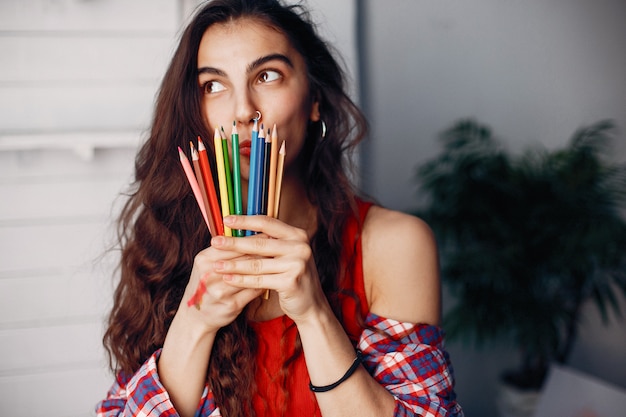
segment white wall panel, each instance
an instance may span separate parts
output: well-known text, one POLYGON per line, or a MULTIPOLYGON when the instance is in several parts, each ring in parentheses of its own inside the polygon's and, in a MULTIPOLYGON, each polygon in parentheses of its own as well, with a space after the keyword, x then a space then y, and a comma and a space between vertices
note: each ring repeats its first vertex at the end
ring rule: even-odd
POLYGON ((83 268, 89 265, 102 255, 104 246, 107 240, 106 235, 110 233, 106 223, 106 218, 104 217, 95 223, 92 218, 88 218, 85 223, 62 223, 64 219, 58 222, 51 223, 43 222, 39 224, 32 222, 28 224, 10 225, 0 227, 0 274, 5 274, 9 271, 33 271, 48 270, 55 271, 70 268, 83 268))
POLYGON ((112 222, 124 199, 118 195, 129 185, 136 149, 148 125, 156 92, 176 40, 182 5, 178 0, 0 0, 0 415, 73 417, 92 415, 96 402, 104 396, 113 379, 106 367, 102 339, 104 318, 111 306, 117 253, 105 251, 112 245, 115 230, 112 222))
MULTIPOLYGON (((129 178, 132 170, 135 153, 135 147, 126 148, 97 150, 94 160, 82 160, 66 150, 35 149, 31 150, 11 152, 0 152, 0 183, 8 184, 13 183, 38 182, 42 183, 79 182, 86 179, 96 181, 101 178, 129 178)), ((142 134, 135 131, 139 143, 142 134)), ((121 180, 122 185, 129 182, 121 180)))
POLYGON ((74 32, 78 31, 137 32, 169 32, 177 30, 180 19, 179 12, 179 1, 173 0, 67 0, 1 0, 0 5, 0 29, 4 31, 35 31, 74 32))
POLYGON ((40 182, 0 184, 0 195, 12 204, 0 204, 0 219, 5 223, 16 220, 23 221, 30 219, 43 218, 47 219, 64 218, 70 220, 74 218, 93 218, 98 220, 109 215, 112 208, 112 203, 118 196, 123 186, 122 178, 90 178, 82 179, 78 177, 72 182, 40 182))
POLYGON ((102 366, 93 365, 82 368, 58 370, 54 372, 26 374, 17 376, 0 376, 0 416, 20 417, 82 417, 94 415, 95 403, 103 398, 113 379, 104 370, 102 366))
POLYGON ((96 82, 111 81, 125 83, 134 82, 159 81, 171 55, 174 42, 170 33, 150 34, 139 34, 124 36, 109 36, 99 33, 76 36, 57 36, 47 33, 28 34, 12 33, 0 37, 0 54, 2 61, 0 68, 0 81, 20 85, 29 81, 35 85, 44 86, 51 81, 61 81, 72 84, 85 84, 96 82))
POLYGON ((15 375, 48 371, 86 365, 94 366, 99 364, 101 359, 101 334, 102 324, 96 321, 90 323, 83 323, 35 327, 19 329, 0 330, 0 375, 15 375))
POLYGON ((0 86, 0 124, 3 130, 11 133, 24 132, 92 130, 123 129, 145 128, 149 124, 152 105, 156 91, 156 83, 134 83, 112 82, 93 84, 87 83, 76 83, 59 85, 0 86))
POLYGON ((39 327, 70 322, 98 321, 107 313, 106 309, 111 305, 111 275, 112 265, 108 264, 108 271, 90 270, 54 274, 17 276, 0 279, 0 331, 25 327, 39 327))

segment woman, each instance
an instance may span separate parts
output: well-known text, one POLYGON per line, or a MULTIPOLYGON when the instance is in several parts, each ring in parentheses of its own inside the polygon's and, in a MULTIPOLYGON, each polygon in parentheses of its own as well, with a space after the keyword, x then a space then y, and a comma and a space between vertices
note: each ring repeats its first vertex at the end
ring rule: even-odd
POLYGON ((280 5, 276 0, 215 0, 202 7, 184 33, 159 91, 151 133, 136 159, 136 186, 120 220, 122 252, 121 277, 104 340, 117 378, 106 399, 97 405, 99 416, 128 415, 234 416, 251 415, 353 416, 463 415, 454 395, 451 371, 439 324, 440 293, 436 247, 431 231, 419 219, 370 204, 357 197, 346 176, 346 154, 365 134, 365 119, 344 92, 343 73, 300 9, 280 5), (259 113, 267 126, 275 124, 287 147, 279 219, 262 216, 230 216, 223 219, 227 227, 259 232, 244 238, 218 236, 210 238, 175 152, 198 135, 210 139, 212 127, 237 125, 241 138, 241 173, 245 188, 250 162, 245 139, 259 113), (187 305, 201 281, 206 287, 199 309, 187 305), (270 299, 259 297, 269 288, 270 299))

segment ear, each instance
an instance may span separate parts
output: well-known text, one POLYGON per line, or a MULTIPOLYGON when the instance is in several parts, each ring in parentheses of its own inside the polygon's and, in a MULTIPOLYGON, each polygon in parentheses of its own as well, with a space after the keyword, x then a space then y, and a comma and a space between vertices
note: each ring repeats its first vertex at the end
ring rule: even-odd
POLYGON ((321 115, 319 109, 319 101, 314 101, 311 109, 310 120, 314 122, 316 122, 320 120, 321 119, 321 115))

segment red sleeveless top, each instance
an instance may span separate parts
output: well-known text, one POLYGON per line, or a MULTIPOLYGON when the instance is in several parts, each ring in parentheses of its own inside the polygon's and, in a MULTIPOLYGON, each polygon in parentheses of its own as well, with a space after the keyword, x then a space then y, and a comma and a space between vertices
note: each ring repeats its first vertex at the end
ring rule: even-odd
MULTIPOLYGON (((256 331, 259 345, 256 359, 257 369, 255 378, 258 390, 253 399, 253 406, 257 417, 265 416, 274 417, 281 415, 288 416, 321 416, 314 394, 309 389, 309 377, 303 353, 285 367, 285 364, 294 353, 297 328, 291 319, 284 315, 271 320, 251 323, 252 328, 256 331)), ((350 218, 347 222, 343 235, 342 263, 345 273, 341 282, 339 298, 342 310, 342 325, 355 346, 363 330, 356 319, 357 308, 364 320, 368 312, 368 306, 366 298, 363 277, 361 247, 361 227, 368 210, 372 204, 357 200, 359 211, 359 218, 350 218)))

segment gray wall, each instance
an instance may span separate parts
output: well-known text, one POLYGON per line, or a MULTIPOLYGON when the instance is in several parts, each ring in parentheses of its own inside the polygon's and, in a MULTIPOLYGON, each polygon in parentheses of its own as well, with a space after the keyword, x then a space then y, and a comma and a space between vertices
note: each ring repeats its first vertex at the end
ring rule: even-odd
POLYGON ((542 143, 548 146, 562 145, 578 127, 605 118, 613 118, 622 130, 618 146, 620 158, 626 159, 626 145, 623 140, 626 127, 626 49, 624 43, 626 36, 626 2, 619 0, 516 1, 478 0, 460 2, 400 0, 375 1, 361 1, 366 17, 365 63, 367 98, 366 107, 372 121, 372 142, 368 153, 372 164, 367 167, 369 189, 387 205, 400 209, 410 209, 415 202, 412 181, 415 166, 437 152, 436 135, 460 118, 473 117, 489 125, 515 149, 530 143, 542 143))
MULTIPOLYGON (((417 166, 438 152, 437 135, 461 118, 471 117, 491 126, 514 152, 534 143, 552 147, 562 146, 577 128, 605 118, 614 119, 620 129, 615 157, 626 162, 626 3, 622 0, 568 1, 474 0, 466 1, 366 0, 360 3, 364 38, 361 70, 364 106, 370 118, 372 127, 370 142, 365 148, 363 163, 366 189, 384 204, 399 210, 411 210, 418 202, 414 173, 417 166)), ((456 369, 458 396, 469 417, 495 415, 496 379, 502 369, 516 364, 516 353, 503 346, 479 350, 448 343, 456 369)), ((596 311, 589 306, 585 311, 581 336, 569 363, 572 367, 626 388, 626 322, 615 317, 609 326, 603 326, 596 311)), ((444 304, 448 306, 455 301, 445 297, 444 304)), ((626 302, 621 300, 622 310, 626 312, 626 302)))

